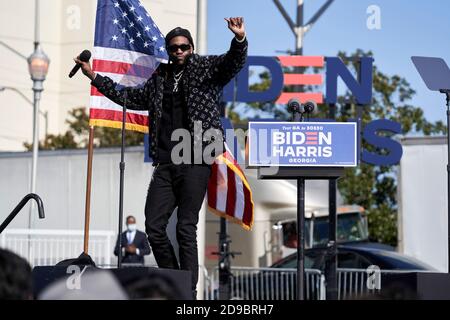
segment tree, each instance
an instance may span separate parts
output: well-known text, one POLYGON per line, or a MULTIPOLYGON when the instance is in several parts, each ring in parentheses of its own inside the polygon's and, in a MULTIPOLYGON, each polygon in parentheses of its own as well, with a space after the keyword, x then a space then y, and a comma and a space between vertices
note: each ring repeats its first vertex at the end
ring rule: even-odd
MULTIPOLYGON (((369 233, 372 240, 393 245, 397 245, 397 182, 396 178, 397 166, 375 166, 362 163, 358 168, 346 168, 344 177, 338 180, 338 188, 346 203, 362 205, 366 210, 369 223, 369 233)), ((438 134, 446 134, 447 129, 442 121, 431 123, 426 120, 422 108, 409 104, 415 93, 406 79, 396 75, 390 76, 382 72, 374 64, 373 69, 373 104, 364 107, 362 114, 362 126, 375 119, 388 119, 401 123, 403 136, 409 133, 421 133, 425 135, 438 134)), ((274 119, 287 120, 289 116, 285 111, 285 106, 277 106, 274 101, 260 103, 249 103, 243 109, 242 115, 251 111, 257 114, 271 114, 274 119)), ((338 102, 336 106, 336 119, 343 122, 356 117, 358 109, 348 91, 338 98, 338 102)), ((356 71, 359 57, 372 56, 371 52, 357 51, 348 57, 344 51, 337 54, 351 70, 356 71)), ((266 90, 270 85, 270 75, 264 72, 259 75, 260 81, 250 86, 250 90, 257 91, 266 90)), ((314 118, 328 118, 328 105, 320 104, 314 118)), ((362 140, 362 147, 371 152, 386 154, 387 150, 380 150, 362 140)), ((305 87, 305 91, 318 91, 313 87, 305 87)), ((315 74, 321 69, 314 69, 315 74)), ((245 122, 245 118, 238 121, 245 122)), ((290 88, 285 88, 285 93, 290 88)), ((236 118, 238 114, 232 114, 236 118)))
MULTIPOLYGON (((70 128, 63 134, 56 135, 50 134, 46 135, 43 141, 39 141, 39 149, 44 150, 69 149, 85 148, 88 146, 89 138, 89 117, 85 107, 78 107, 69 111, 69 117, 66 121, 70 128)), ((94 147, 115 147, 121 145, 121 130, 113 128, 103 127, 95 127, 94 142, 94 147)), ((143 133, 127 130, 125 137, 125 145, 129 146, 144 145, 143 133)), ((32 150, 32 144, 25 141, 24 145, 28 150, 32 150)))

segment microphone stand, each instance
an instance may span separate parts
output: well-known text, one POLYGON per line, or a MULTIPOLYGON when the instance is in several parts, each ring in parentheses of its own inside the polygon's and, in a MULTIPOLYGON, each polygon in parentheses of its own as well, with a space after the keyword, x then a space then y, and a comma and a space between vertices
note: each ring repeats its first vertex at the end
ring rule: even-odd
POLYGON ((448 89, 439 89, 440 93, 444 93, 446 95, 446 99, 447 113, 446 111, 447 119, 447 155, 447 198, 449 202, 448 207, 447 205, 448 226, 447 224, 448 229, 447 233, 448 257, 447 256, 448 262, 448 273, 450 273, 450 165, 449 161, 450 157, 450 105, 450 90, 448 89))
POLYGON ((121 142, 121 159, 119 167, 120 167, 120 180, 119 203, 119 213, 118 234, 119 232, 118 239, 118 246, 119 250, 118 255, 118 260, 117 267, 120 269, 122 266, 122 235, 123 229, 122 231, 123 217, 123 205, 124 183, 124 179, 125 163, 124 159, 125 139, 126 116, 127 108, 126 106, 127 102, 127 94, 128 96, 127 88, 125 88, 123 98, 124 98, 123 111, 122 123, 121 142))
MULTIPOLYGON (((297 300, 305 300, 305 190, 305 183, 306 179, 303 177, 297 179, 297 248, 297 268, 296 291, 296 296, 297 300)), ((304 109, 301 105, 292 109, 291 109, 293 116, 293 122, 304 122, 304 114, 306 113, 307 120, 309 122, 310 114, 313 110, 304 109)))
MULTIPOLYGON (((297 249, 297 268, 296 291, 296 300, 304 300, 305 286, 305 236, 304 232, 305 228, 305 178, 298 178, 297 181, 297 249)), ((300 107, 295 107, 291 110, 292 114, 292 122, 303 122, 303 112, 301 112, 300 107)))

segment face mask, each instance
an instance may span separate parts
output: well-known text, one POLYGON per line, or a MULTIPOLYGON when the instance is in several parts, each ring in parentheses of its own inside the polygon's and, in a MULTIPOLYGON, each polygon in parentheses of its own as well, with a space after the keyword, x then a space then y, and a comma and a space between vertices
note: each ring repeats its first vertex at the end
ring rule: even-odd
POLYGON ((136 224, 129 224, 128 226, 127 224, 128 231, 132 232, 137 230, 137 228, 136 224))

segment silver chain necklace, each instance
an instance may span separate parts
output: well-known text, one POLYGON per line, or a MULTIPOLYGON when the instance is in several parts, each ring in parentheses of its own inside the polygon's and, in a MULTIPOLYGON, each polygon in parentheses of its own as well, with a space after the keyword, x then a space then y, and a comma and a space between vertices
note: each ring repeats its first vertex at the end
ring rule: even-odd
POLYGON ((178 88, 179 82, 184 72, 184 70, 183 70, 178 73, 179 74, 174 73, 173 75, 175 83, 174 84, 173 92, 178 92, 178 88))

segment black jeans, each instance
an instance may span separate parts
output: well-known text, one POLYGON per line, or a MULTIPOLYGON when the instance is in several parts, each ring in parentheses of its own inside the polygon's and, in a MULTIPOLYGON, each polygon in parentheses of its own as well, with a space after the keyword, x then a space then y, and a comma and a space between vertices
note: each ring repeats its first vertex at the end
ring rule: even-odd
POLYGON ((188 270, 192 272, 192 290, 195 290, 198 279, 198 256, 196 232, 200 209, 206 192, 211 170, 211 165, 182 164, 178 165, 170 164, 159 164, 155 169, 152 176, 148 191, 145 209, 146 223, 146 232, 159 268, 166 268, 188 270), (165 231, 170 217, 176 207, 178 207, 176 233, 179 249, 180 264, 179 265, 172 245, 165 231))

